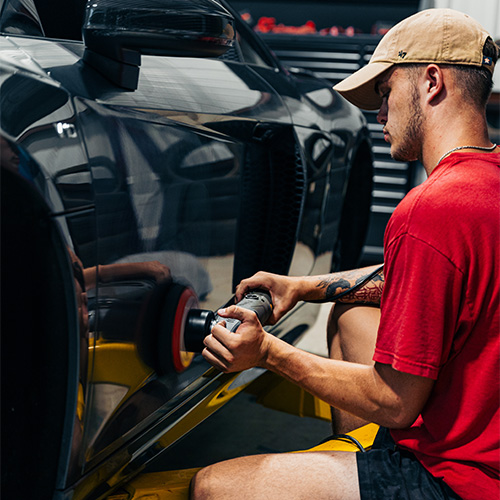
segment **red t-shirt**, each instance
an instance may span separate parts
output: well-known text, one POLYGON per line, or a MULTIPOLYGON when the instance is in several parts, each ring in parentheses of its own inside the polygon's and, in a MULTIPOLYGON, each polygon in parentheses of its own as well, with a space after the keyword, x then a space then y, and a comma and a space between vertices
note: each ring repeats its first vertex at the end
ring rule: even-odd
POLYGON ((374 359, 399 371, 430 378, 436 381, 432 393, 421 414, 410 428, 391 431, 394 440, 400 447, 410 450, 434 477, 442 478, 463 499, 499 499, 500 427, 499 403, 500 383, 500 153, 483 154, 460 152, 446 157, 424 183, 411 191, 399 205, 388 224, 385 236, 385 283, 381 306, 381 319, 374 359))

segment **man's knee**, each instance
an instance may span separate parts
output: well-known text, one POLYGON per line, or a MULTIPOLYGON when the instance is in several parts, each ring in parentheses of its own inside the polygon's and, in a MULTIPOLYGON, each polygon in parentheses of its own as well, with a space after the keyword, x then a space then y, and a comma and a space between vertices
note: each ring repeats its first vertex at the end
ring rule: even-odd
POLYGON ((213 498, 214 485, 214 481, 216 481, 216 477, 210 471, 210 467, 207 467, 197 472, 191 481, 190 488, 190 498, 194 500, 200 500, 213 498))
POLYGON ((247 456, 216 463, 206 467, 197 472, 191 481, 190 488, 190 498, 193 500, 208 500, 212 499, 221 500, 228 500, 238 498, 249 498, 248 495, 244 495, 241 488, 245 485, 247 487, 242 489, 247 493, 248 487, 255 478, 253 476, 249 476, 248 472, 258 470, 259 459, 265 455, 247 456))
POLYGON ((255 500, 284 498, 291 500, 308 498, 338 500, 359 499, 359 492, 356 455, 350 452, 312 452, 308 453, 290 453, 246 456, 212 465, 199 471, 192 480, 191 489, 191 498, 198 500, 202 499, 231 500, 237 499, 246 500, 255 500))

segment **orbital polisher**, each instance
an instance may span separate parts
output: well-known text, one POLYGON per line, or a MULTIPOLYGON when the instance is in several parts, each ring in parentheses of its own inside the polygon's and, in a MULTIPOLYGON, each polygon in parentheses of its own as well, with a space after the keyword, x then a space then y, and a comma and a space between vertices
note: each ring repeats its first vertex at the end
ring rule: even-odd
MULTIPOLYGON (((220 321, 225 321, 227 327, 231 332, 235 332, 241 321, 231 318, 223 318, 210 310, 198 309, 198 299, 195 292, 191 287, 176 283, 158 287, 155 293, 151 294, 141 316, 140 327, 137 331, 137 345, 139 353, 143 361, 161 375, 180 373, 189 367, 196 353, 201 353, 204 348, 204 338, 209 335, 213 326, 220 321)), ((234 299, 224 306, 228 307, 234 304, 240 307, 254 311, 262 324, 269 318, 272 312, 272 304, 270 294, 265 291, 256 290, 246 294, 240 302, 235 304, 234 299)))
MULTIPOLYGON (((232 318, 223 318, 211 310, 194 309, 190 309, 187 316, 184 328, 184 344, 187 351, 192 352, 201 352, 204 347, 204 338, 209 335, 214 325, 221 321, 225 321, 227 330, 235 332, 241 323, 239 320, 232 318)), ((241 301, 235 304, 239 307, 253 311, 257 314, 259 321, 263 324, 268 320, 272 313, 273 307, 270 294, 267 291, 257 290, 246 294, 241 301)), ((231 306, 229 303, 226 307, 231 306)))

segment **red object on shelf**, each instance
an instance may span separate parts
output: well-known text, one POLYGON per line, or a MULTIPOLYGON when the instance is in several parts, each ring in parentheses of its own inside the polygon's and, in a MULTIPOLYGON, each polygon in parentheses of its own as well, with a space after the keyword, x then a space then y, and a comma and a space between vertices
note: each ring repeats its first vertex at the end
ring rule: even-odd
POLYGON ((276 19, 272 17, 260 17, 255 28, 255 32, 256 31, 264 33, 272 32, 276 25, 276 19))
POLYGON ((348 36, 353 36, 361 32, 360 30, 352 26, 345 28, 338 26, 334 26, 318 30, 315 23, 311 20, 309 20, 301 26, 290 26, 282 23, 276 24, 276 18, 262 16, 258 21, 254 29, 256 31, 262 33, 281 33, 301 35, 308 34, 317 34, 329 36, 337 36, 341 34, 348 36))
POLYGON ((276 19, 272 17, 261 17, 258 21, 254 30, 263 33, 267 33, 271 32, 276 33, 303 34, 317 33, 316 25, 313 21, 309 20, 304 25, 300 26, 289 26, 282 23, 276 25, 276 19))

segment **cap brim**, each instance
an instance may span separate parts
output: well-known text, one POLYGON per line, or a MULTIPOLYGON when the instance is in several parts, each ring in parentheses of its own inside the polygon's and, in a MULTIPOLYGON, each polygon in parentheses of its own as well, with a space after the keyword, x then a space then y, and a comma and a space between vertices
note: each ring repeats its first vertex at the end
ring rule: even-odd
POLYGON ((357 71, 334 86, 333 89, 341 94, 347 100, 359 108, 367 110, 376 110, 380 108, 382 101, 375 88, 375 84, 379 76, 388 69, 392 67, 395 63, 387 62, 377 62, 368 64, 357 71))

